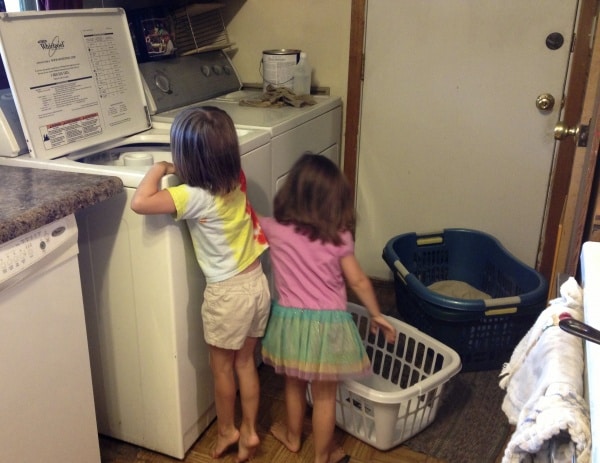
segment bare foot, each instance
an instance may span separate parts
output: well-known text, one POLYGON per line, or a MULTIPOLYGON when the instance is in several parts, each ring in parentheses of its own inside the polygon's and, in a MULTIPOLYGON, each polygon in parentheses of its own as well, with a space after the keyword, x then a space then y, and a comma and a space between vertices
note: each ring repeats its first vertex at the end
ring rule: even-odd
POLYGON ((220 458, 227 449, 238 442, 240 437, 240 434, 238 430, 236 430, 229 435, 218 435, 216 444, 214 449, 212 452, 211 457, 214 459, 220 458))
POLYGON ((238 442, 238 454, 236 459, 236 463, 240 463, 252 460, 260 443, 260 439, 256 433, 253 433, 246 436, 242 433, 238 442))
POLYGON ((285 446, 289 451, 296 453, 300 450, 301 445, 300 439, 296 442, 289 439, 288 433, 286 425, 280 422, 275 422, 270 429, 271 434, 285 446))
POLYGON ((347 455, 342 447, 337 447, 331 452, 329 460, 329 463, 347 463, 351 460, 350 459, 349 455, 347 455))

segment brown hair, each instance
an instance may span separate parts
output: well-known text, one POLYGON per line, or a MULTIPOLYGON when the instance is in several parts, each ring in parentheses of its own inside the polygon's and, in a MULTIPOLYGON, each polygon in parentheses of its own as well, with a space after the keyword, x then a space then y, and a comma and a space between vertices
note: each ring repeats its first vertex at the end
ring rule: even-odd
POLYGON ((239 144, 234 124, 229 115, 224 111, 218 108, 210 106, 204 106, 185 109, 178 113, 173 122, 170 133, 173 161, 177 174, 183 182, 191 186, 200 187, 209 191, 215 195, 223 195, 232 191, 239 185, 241 166, 239 144))
POLYGON ((284 224, 293 224, 298 232, 308 236, 311 241, 318 239, 325 243, 330 242, 336 245, 341 245, 340 231, 354 231, 355 218, 353 205, 349 183, 337 166, 329 159, 324 156, 305 152, 293 166, 282 188, 277 192, 274 202, 274 216, 277 221, 284 224))

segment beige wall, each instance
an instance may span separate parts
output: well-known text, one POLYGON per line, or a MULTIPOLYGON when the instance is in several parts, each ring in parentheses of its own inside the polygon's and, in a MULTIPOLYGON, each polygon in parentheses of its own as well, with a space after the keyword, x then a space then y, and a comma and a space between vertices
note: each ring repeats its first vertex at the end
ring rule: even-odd
POLYGON ((313 69, 312 79, 313 85, 329 87, 332 95, 346 98, 349 48, 351 1, 344 0, 227 0, 223 14, 230 40, 235 43, 231 58, 244 83, 263 83, 259 70, 263 50, 284 48, 299 49, 306 52, 313 69))

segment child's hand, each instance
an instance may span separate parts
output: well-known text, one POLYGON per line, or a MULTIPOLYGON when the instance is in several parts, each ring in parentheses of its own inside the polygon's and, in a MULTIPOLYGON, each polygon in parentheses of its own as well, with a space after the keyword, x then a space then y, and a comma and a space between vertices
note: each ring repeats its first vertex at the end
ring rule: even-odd
POLYGON ((376 332, 377 328, 381 329, 384 333, 385 338, 388 343, 394 343, 396 338, 396 330, 383 315, 379 315, 371 318, 371 332, 374 333, 376 332))
POLYGON ((156 166, 161 166, 164 170, 164 174, 162 175, 175 174, 175 169, 173 164, 169 162, 165 161, 160 161, 154 164, 156 166))
POLYGON ((160 181, 164 176, 175 172, 173 164, 165 161, 161 161, 152 165, 143 178, 136 189, 130 205, 131 209, 139 214, 172 214, 176 212, 176 207, 171 195, 166 189, 160 190, 160 181))

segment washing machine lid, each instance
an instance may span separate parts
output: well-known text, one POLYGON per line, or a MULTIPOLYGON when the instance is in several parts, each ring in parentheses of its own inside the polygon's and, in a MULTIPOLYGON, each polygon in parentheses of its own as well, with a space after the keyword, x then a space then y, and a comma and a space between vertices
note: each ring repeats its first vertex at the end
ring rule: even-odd
POLYGON ((13 13, 0 13, 0 50, 28 148, 34 158, 54 159, 76 151, 84 151, 146 130, 152 127, 126 16, 124 10, 119 8, 101 8, 76 10, 32 11, 13 13))

